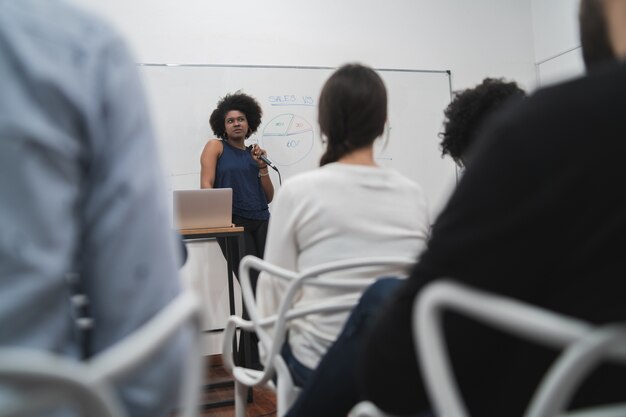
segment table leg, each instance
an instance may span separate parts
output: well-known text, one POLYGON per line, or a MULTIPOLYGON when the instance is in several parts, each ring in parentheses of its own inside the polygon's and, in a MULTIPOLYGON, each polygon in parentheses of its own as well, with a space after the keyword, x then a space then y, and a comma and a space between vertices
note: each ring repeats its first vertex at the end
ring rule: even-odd
MULTIPOLYGON (((228 286, 229 308, 229 315, 235 315, 234 285, 233 263, 233 259, 232 240, 231 242, 232 237, 226 237, 226 251, 227 270, 228 286)), ((233 340, 233 350, 234 356, 238 352, 236 338, 236 336, 233 340)), ((237 242, 239 239, 237 237, 237 242)))
MULTIPOLYGON (((243 339, 243 365, 249 368, 251 365, 251 340, 250 333, 248 332, 241 331, 240 337, 244 338, 243 339)), ((236 242, 238 253, 239 258, 240 262, 245 255, 244 249, 245 244, 244 235, 240 233, 236 238, 236 242)), ((242 297, 242 317, 247 320, 249 319, 245 304, 242 297)), ((253 402, 253 392, 252 388, 248 388, 248 394, 247 398, 248 402, 253 402)))

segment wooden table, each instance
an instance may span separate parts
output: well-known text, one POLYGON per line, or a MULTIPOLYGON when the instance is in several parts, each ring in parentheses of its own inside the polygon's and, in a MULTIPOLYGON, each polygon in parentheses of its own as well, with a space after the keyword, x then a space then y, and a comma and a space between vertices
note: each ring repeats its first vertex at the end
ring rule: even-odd
MULTIPOLYGON (((182 229, 179 231, 185 241, 196 241, 212 240, 219 237, 226 238, 227 242, 226 256, 229 304, 229 311, 231 315, 235 314, 233 260, 233 256, 239 256, 240 260, 244 255, 244 227, 240 226, 231 226, 233 227, 193 229, 182 229)), ((250 340, 248 332, 242 332, 244 340, 243 342, 244 352, 243 358, 244 366, 249 366, 250 350, 250 340)), ((235 401, 231 399, 202 404, 202 409, 206 410, 217 407, 224 406, 233 405, 235 401)), ((233 381, 206 384, 204 387, 205 390, 227 386, 235 386, 233 381)), ((236 340, 234 338, 233 343, 233 352, 238 353, 236 340)), ((252 401, 252 390, 248 390, 248 402, 252 401)), ((211 329, 206 332, 222 331, 223 329, 211 329)))
POLYGON ((239 256, 240 260, 244 255, 244 240, 243 236, 244 228, 240 226, 232 226, 234 227, 214 228, 192 229, 181 229, 180 233, 186 241, 195 241, 212 240, 218 237, 224 237, 230 243, 235 243, 237 254, 231 252, 232 245, 227 243, 226 259, 227 263, 227 272, 229 300, 229 314, 235 315, 233 264, 233 256, 239 256))

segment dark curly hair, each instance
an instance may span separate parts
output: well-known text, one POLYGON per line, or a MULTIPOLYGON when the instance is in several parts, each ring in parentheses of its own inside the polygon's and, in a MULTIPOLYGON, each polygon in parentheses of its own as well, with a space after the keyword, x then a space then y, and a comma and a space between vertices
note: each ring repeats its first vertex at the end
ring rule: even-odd
POLYGON ((458 166, 463 166, 463 159, 482 124, 491 113, 501 107, 504 102, 514 97, 523 98, 527 94, 514 82, 507 82, 502 79, 486 78, 481 83, 475 87, 456 92, 453 99, 444 111, 445 118, 443 127, 444 131, 440 133, 442 156, 450 155, 458 166))
POLYGON ((243 93, 236 93, 232 94, 228 94, 219 101, 216 108, 212 113, 210 117, 210 125, 215 135, 220 138, 226 139, 225 124, 225 116, 229 111, 236 110, 245 114, 250 129, 246 136, 246 138, 256 131, 261 123, 262 109, 256 100, 252 97, 243 93))
POLYGON ((385 86, 379 75, 371 68, 358 64, 346 64, 333 73, 325 83, 319 98, 318 117, 321 133, 327 137, 326 149, 320 160, 320 166, 337 161, 342 157, 352 151, 373 143, 383 132, 387 116, 387 95, 385 86))

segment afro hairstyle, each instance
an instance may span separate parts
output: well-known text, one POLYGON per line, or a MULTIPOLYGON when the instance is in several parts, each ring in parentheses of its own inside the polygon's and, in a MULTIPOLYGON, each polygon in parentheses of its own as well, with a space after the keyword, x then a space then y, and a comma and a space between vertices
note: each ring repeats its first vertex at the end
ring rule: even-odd
POLYGON ((445 118, 443 127, 444 131, 440 133, 442 156, 450 155, 457 165, 463 167, 463 159, 475 138, 484 121, 504 103, 513 97, 522 98, 527 94, 514 82, 507 82, 502 79, 485 78, 482 83, 473 88, 455 92, 453 99, 444 111, 445 118))
POLYGON ((262 109, 256 100, 252 97, 243 93, 236 93, 232 94, 228 94, 219 101, 216 108, 212 113, 210 117, 210 125, 215 135, 220 138, 226 139, 225 122, 225 116, 229 111, 236 110, 245 114, 250 129, 246 136, 246 138, 256 131, 261 123, 262 109))

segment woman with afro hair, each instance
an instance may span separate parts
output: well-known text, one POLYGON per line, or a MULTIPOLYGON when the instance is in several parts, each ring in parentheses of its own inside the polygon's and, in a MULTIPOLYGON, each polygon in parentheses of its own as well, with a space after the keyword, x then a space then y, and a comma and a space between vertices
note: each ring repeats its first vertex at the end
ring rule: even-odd
POLYGON ((456 92, 453 99, 444 112, 445 117, 444 126, 444 131, 440 133, 442 155, 449 155, 459 167, 465 167, 467 160, 468 151, 481 128, 489 117, 507 101, 513 98, 522 98, 526 96, 525 92, 514 82, 507 82, 502 79, 486 78, 475 87, 456 92))
MULTIPOLYGON (((269 218, 268 203, 273 199, 274 191, 267 165, 258 157, 267 153, 256 144, 246 147, 245 140, 257 130, 261 123, 262 109, 256 100, 251 96, 239 92, 227 95, 220 100, 210 117, 210 125, 217 138, 209 140, 205 146, 201 155, 201 188, 233 188, 233 200, 232 221, 235 225, 244 227, 244 253, 263 257, 269 218)), ((222 252, 226 255, 226 243, 224 238, 217 238, 222 252)), ((236 255, 232 267, 238 272, 239 260, 236 255)), ((251 276, 253 288, 256 288, 256 275, 251 276)))
MULTIPOLYGON (((261 123, 262 109, 254 97, 237 92, 227 95, 217 102, 217 106, 210 116, 210 125, 217 138, 208 141, 201 154, 201 188, 232 188, 233 194, 232 223, 244 227, 244 253, 263 258, 270 214, 267 204, 273 200, 274 190, 267 165, 258 157, 267 153, 256 144, 246 146, 244 141, 256 132, 261 123)), ((228 249, 226 238, 216 238, 224 257, 230 252, 234 270, 238 273, 240 260, 234 248, 228 249)), ((253 335, 251 343, 251 367, 260 368, 256 339, 253 335)), ((253 291, 256 291, 256 283, 259 273, 253 270, 250 277, 253 291)))

